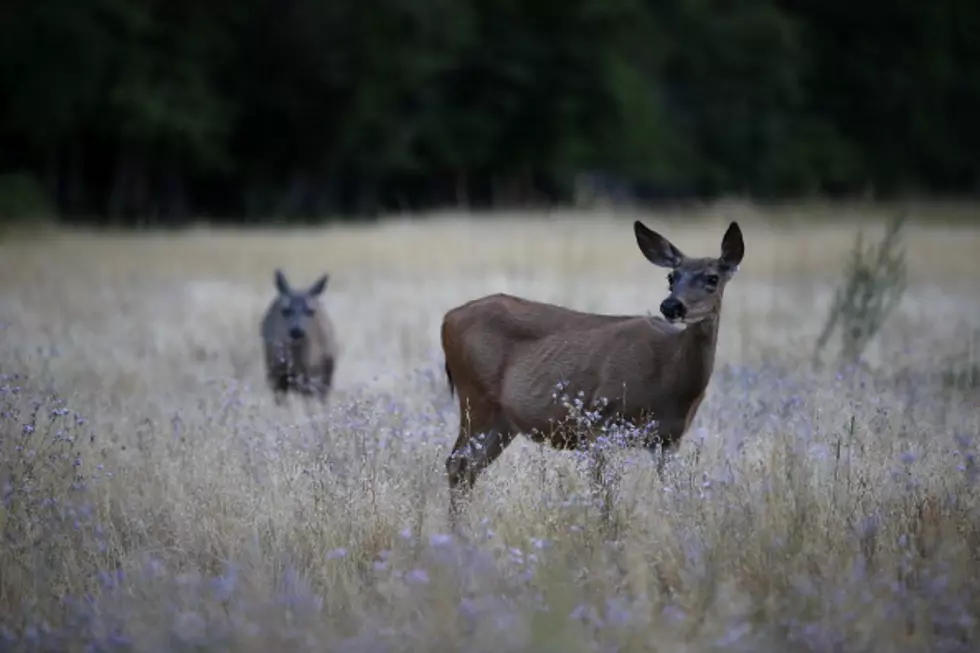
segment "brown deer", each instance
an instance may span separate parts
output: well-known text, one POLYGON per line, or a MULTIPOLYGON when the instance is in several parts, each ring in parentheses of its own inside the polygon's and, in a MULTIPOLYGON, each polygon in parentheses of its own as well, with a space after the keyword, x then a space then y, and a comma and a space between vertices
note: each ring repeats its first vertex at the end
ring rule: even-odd
POLYGON ((558 449, 594 450, 593 485, 599 485, 603 467, 603 455, 595 450, 595 438, 579 429, 561 427, 568 410, 553 398, 557 384, 562 383, 569 397, 580 396, 586 408, 598 405, 600 422, 617 421, 647 433, 627 445, 645 447, 657 456, 657 471, 661 473, 667 456, 675 452, 701 404, 712 373, 724 290, 744 257, 744 243, 739 225, 732 221, 722 239, 720 257, 689 258, 665 238, 636 220, 633 225, 638 248, 652 264, 671 270, 667 276, 669 295, 660 303, 662 318, 645 315, 612 315, 592 314, 503 294, 484 296, 450 310, 444 316, 441 333, 448 384, 459 395, 460 432, 446 463, 450 492, 450 520, 455 524, 461 499, 468 495, 480 473, 495 461, 519 433, 558 449))

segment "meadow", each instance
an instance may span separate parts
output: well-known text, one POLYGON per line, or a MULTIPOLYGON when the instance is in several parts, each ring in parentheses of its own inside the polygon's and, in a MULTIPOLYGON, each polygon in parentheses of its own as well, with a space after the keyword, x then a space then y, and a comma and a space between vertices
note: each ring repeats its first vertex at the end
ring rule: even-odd
POLYGON ((393 219, 377 225, 238 231, 203 227, 178 233, 96 233, 69 229, 9 234, 0 242, 0 639, 3 650, 62 651, 747 651, 973 651, 980 632, 980 490, 977 485, 980 227, 913 214, 905 238, 909 288, 858 366, 814 365, 812 350, 859 225, 873 237, 887 212, 870 207, 765 208, 721 203, 698 211, 514 214, 486 218, 448 213, 421 220, 393 219), (480 479, 467 514, 470 539, 450 534, 444 461, 457 434, 459 414, 444 377, 438 329, 445 310, 481 294, 503 291, 593 312, 655 313, 666 292, 665 271, 650 265, 637 249, 630 224, 637 216, 691 256, 717 255, 725 226, 737 218, 745 235, 746 259, 725 293, 715 371, 701 410, 662 481, 644 450, 616 454, 613 528, 600 528, 599 511, 588 499, 588 470, 582 457, 517 440, 480 479), (258 321, 274 295, 273 270, 280 265, 297 287, 329 273, 324 302, 337 327, 341 353, 329 406, 310 414, 297 399, 277 408, 264 382, 258 321))

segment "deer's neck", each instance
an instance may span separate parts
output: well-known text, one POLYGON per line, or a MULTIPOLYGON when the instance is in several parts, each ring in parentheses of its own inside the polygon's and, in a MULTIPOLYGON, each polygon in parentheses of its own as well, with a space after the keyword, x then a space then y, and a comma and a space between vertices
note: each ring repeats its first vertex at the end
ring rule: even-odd
POLYGON ((716 314, 689 326, 678 334, 679 345, 676 351, 676 368, 687 371, 688 386, 690 391, 699 394, 705 390, 713 370, 718 333, 719 316, 716 314))

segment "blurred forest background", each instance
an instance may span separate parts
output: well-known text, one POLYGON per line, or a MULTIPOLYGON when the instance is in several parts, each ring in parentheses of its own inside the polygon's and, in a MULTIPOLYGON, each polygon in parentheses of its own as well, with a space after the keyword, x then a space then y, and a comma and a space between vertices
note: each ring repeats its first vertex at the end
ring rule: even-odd
POLYGON ((357 218, 391 211, 571 204, 584 188, 648 203, 744 194, 757 198, 846 197, 854 195, 972 197, 980 194, 980 7, 974 0, 796 0, 223 0, 4 0, 0 13, 0 216, 47 211, 69 221, 101 221, 116 224, 181 224, 201 217, 232 222, 319 219, 327 215, 357 218))

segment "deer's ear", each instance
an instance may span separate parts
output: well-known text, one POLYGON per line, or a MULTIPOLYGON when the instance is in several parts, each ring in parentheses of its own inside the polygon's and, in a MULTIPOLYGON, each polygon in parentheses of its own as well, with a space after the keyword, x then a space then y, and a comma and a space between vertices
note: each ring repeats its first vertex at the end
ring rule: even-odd
POLYGON ((720 261, 722 266, 728 274, 732 274, 736 271, 744 256, 744 244, 741 230, 737 222, 732 221, 730 224, 722 240, 720 261))
POLYGON ((274 276, 275 286, 279 293, 285 295, 289 295, 291 291, 285 275, 281 269, 276 269, 274 276))
POLYGON ((650 262, 658 266, 673 269, 679 267, 685 258, 684 254, 665 238, 658 233, 651 230, 637 220, 634 224, 634 231, 639 249, 650 262))
POLYGON ((325 289, 327 285, 329 278, 329 274, 325 274, 316 281, 309 287, 308 294, 313 297, 319 296, 325 289))

